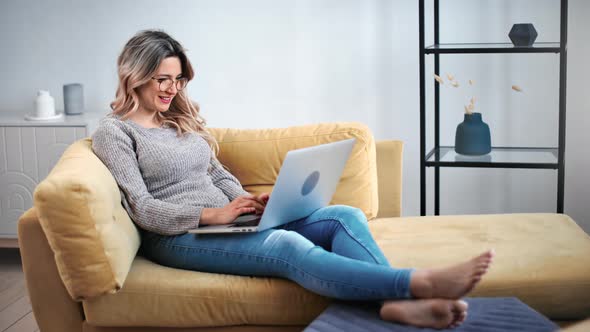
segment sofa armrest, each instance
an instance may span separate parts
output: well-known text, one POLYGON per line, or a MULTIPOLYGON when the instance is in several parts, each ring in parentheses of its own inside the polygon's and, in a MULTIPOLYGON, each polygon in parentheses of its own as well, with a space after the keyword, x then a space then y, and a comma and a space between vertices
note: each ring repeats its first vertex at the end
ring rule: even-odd
POLYGON ((401 217, 401 211, 402 175, 403 149, 403 142, 399 140, 385 140, 376 142, 377 171, 378 179, 379 205, 378 218, 391 217, 401 217))
POLYGON ((50 247, 37 217, 36 208, 32 207, 19 218, 18 227, 18 236, 23 269, 29 296, 36 321, 41 331, 46 332, 82 331, 83 312, 81 304, 71 299, 58 273, 53 252, 50 247))

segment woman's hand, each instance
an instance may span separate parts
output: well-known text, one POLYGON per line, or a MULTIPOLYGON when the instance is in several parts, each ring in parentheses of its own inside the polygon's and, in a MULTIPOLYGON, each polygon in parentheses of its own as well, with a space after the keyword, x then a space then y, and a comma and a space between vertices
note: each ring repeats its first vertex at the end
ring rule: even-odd
POLYGON ((257 195, 252 195, 252 198, 259 202, 263 207, 262 210, 256 210, 257 214, 262 214, 267 203, 270 197, 270 194, 266 193, 261 193, 260 195, 256 196, 257 195))
POLYGON ((232 223, 239 215, 250 213, 262 214, 269 199, 269 193, 263 193, 258 195, 239 196, 223 208, 203 208, 200 220, 200 224, 207 225, 219 225, 232 223))

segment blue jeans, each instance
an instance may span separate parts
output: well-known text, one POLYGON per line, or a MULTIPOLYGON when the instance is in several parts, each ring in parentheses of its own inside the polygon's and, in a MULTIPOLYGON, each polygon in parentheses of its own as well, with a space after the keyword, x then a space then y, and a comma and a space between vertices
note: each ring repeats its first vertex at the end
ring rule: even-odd
POLYGON ((365 301, 410 298, 410 276, 413 269, 400 269, 392 268, 370 234, 365 216, 361 210, 347 206, 338 205, 322 208, 305 218, 288 223, 276 228, 256 233, 224 234, 194 234, 188 233, 175 236, 165 236, 143 231, 141 254, 159 264, 175 268, 206 272, 252 276, 280 277, 288 279, 315 293, 328 297, 344 300, 361 300, 365 301))

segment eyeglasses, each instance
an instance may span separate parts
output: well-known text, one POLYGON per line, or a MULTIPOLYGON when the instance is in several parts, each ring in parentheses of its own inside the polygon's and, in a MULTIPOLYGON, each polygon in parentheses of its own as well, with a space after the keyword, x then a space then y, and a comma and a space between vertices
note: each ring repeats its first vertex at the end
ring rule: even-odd
POLYGON ((184 78, 180 78, 175 81, 169 78, 158 78, 152 77, 151 79, 155 80, 158 82, 159 86, 159 91, 164 92, 170 89, 175 82, 176 91, 180 91, 184 89, 188 83, 188 79, 184 78))

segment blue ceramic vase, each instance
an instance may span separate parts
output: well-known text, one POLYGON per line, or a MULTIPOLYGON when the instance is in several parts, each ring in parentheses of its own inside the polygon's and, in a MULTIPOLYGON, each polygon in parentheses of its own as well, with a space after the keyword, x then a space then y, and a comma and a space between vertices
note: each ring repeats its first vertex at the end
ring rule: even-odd
POLYGON ((455 151, 460 154, 467 155, 485 155, 491 151, 491 138, 489 126, 484 122, 482 120, 481 113, 464 114, 464 121, 457 126, 455 140, 455 151))

